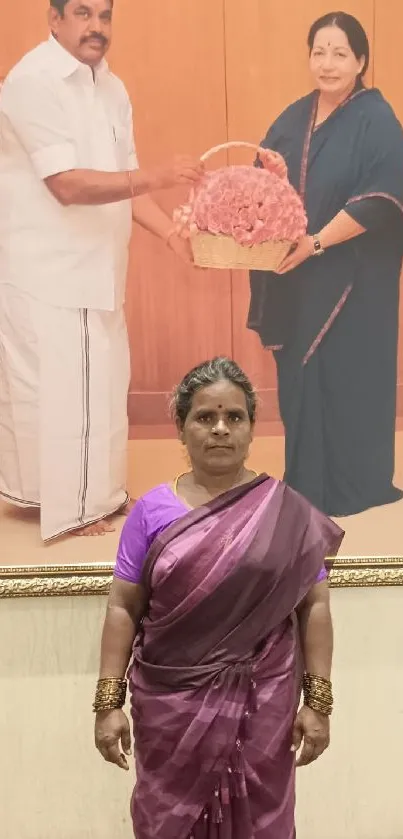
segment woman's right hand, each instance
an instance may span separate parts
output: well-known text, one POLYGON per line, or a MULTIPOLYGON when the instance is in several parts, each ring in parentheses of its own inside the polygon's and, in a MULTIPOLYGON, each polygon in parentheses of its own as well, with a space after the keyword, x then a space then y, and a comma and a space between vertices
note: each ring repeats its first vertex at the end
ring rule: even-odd
POLYGON ((205 169, 204 164, 199 160, 186 155, 180 157, 176 157, 171 165, 156 168, 150 172, 151 185, 153 190, 158 190, 171 188, 180 185, 187 185, 194 186, 200 181, 204 174, 205 169))
POLYGON ((128 770, 129 766, 126 757, 131 755, 131 735, 129 722, 124 712, 120 709, 98 712, 95 721, 95 745, 105 760, 116 765, 121 769, 128 770))

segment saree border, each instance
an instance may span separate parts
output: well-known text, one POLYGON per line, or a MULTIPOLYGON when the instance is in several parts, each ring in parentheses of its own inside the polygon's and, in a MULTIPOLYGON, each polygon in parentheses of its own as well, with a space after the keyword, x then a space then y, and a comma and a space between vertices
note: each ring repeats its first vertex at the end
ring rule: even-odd
MULTIPOLYGON (((314 132, 319 100, 319 91, 315 91, 310 119, 305 137, 301 162, 300 175, 299 194, 305 205, 305 199, 308 169, 309 156, 312 138, 314 132)), ((353 285, 347 286, 333 310, 308 349, 302 361, 304 367, 318 348, 337 317, 343 308, 352 290, 353 285)), ((343 102, 339 106, 334 113, 340 111, 347 105, 361 95, 372 89, 363 87, 354 92, 343 102)), ((350 199, 346 205, 363 199, 365 196, 359 196, 356 198, 350 199)), ((381 195, 377 196, 373 194, 365 197, 390 197, 391 196, 381 195)), ((396 202, 400 209, 403 210, 403 206, 396 202)))
MULTIPOLYGON (((78 565, 64 564, 49 566, 0 566, 0 599, 27 598, 107 595, 112 581, 114 567, 114 563, 83 563, 78 565)), ((370 587, 403 586, 403 556, 345 556, 332 560, 333 564, 330 574, 330 584, 332 588, 363 588, 370 587)))

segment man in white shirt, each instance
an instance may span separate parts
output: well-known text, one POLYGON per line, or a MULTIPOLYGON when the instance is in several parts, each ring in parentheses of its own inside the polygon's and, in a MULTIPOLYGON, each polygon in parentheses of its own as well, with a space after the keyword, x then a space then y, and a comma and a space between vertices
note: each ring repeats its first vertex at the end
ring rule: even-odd
POLYGON ((110 44, 113 0, 52 0, 49 15, 51 38, 29 53, 12 69, 1 90, 0 104, 0 497, 22 507, 40 507, 42 537, 45 541, 66 533, 101 534, 112 528, 109 517, 130 503, 126 490, 127 396, 129 381, 129 352, 123 306, 132 218, 162 239, 182 258, 189 259, 188 244, 174 232, 172 222, 147 193, 181 183, 196 184, 202 173, 202 164, 189 158, 179 158, 171 165, 148 171, 138 168, 134 144, 131 105, 123 83, 109 71, 104 56, 110 44))

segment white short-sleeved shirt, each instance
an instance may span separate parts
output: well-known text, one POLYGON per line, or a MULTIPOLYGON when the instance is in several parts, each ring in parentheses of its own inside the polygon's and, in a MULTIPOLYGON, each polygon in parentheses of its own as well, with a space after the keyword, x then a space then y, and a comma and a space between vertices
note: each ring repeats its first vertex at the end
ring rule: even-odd
POLYGON ((121 171, 137 168, 130 100, 122 82, 110 72, 104 60, 95 72, 95 80, 90 68, 78 61, 51 37, 28 54, 15 66, 6 79, 0 92, 0 281, 12 284, 46 303, 57 306, 113 310, 123 305, 132 222, 131 201, 125 201, 99 206, 62 206, 52 195, 44 182, 45 177, 79 168, 106 171, 121 171))

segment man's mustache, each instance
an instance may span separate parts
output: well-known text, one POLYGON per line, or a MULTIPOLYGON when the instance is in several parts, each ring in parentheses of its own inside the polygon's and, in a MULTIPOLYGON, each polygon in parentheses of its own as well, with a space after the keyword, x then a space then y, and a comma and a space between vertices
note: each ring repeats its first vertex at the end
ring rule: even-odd
POLYGON ((98 41, 102 46, 106 46, 108 45, 108 41, 102 34, 96 33, 92 33, 92 34, 81 39, 81 44, 84 44, 90 41, 98 41))

